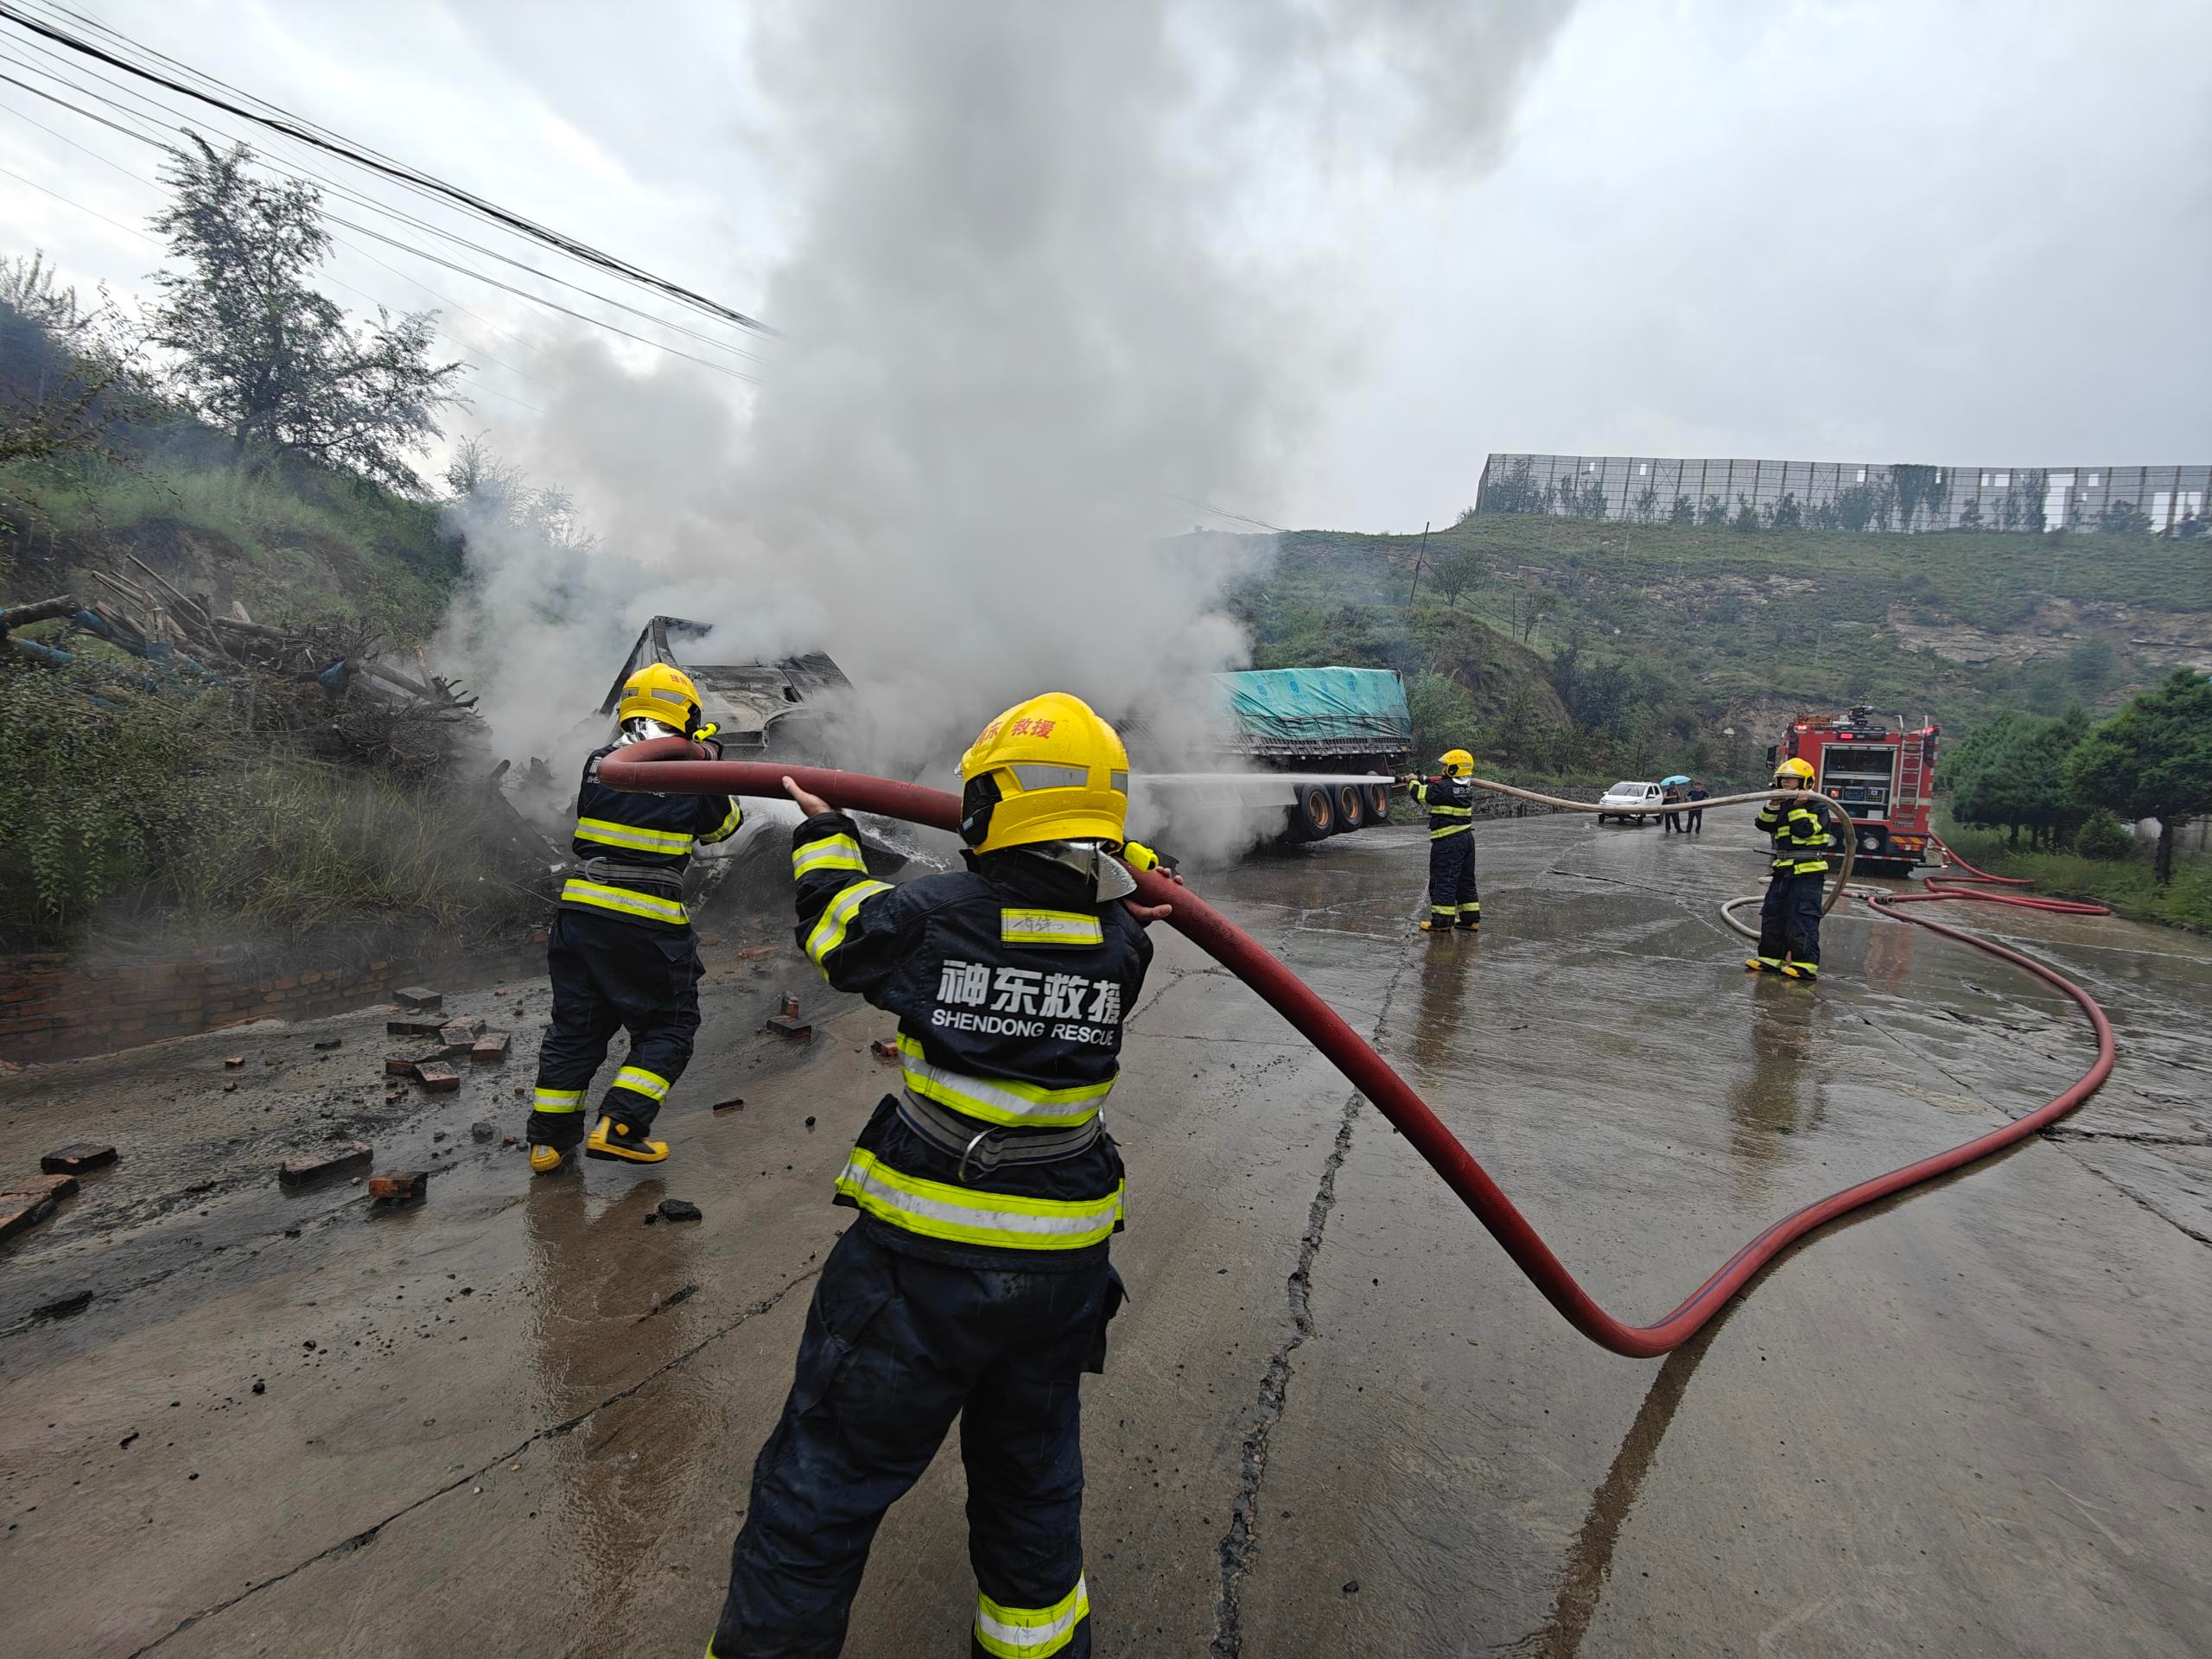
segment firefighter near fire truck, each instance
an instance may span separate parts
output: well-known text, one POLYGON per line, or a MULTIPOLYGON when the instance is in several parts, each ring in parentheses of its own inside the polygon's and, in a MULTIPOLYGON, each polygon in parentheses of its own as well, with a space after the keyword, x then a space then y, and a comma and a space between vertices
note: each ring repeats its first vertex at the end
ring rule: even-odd
POLYGON ((694 682, 674 666, 655 663, 627 677, 617 709, 618 735, 588 758, 581 778, 572 845, 580 865, 566 878, 549 935, 548 967, 552 998, 550 1027, 543 1041, 526 1135, 531 1171, 549 1176, 569 1168, 580 1141, 588 1157, 629 1163, 658 1163, 668 1156, 668 1145, 646 1133, 690 1060, 699 1021, 698 990, 702 968, 683 898, 683 875, 696 848, 724 841, 741 825, 741 810, 732 797, 652 794, 613 790, 598 780, 603 758, 629 745, 671 737, 691 740, 702 757, 721 758, 694 682), (618 1028, 628 1033, 628 1050, 586 1136, 584 1101, 618 1028))
POLYGON ((1465 748, 1454 747, 1439 757, 1440 774, 1430 779, 1402 778, 1413 799, 1427 809, 1430 844, 1427 915, 1419 923, 1420 931, 1433 934, 1454 929, 1472 932, 1479 929, 1481 910, 1471 833, 1473 756, 1465 748))
POLYGON ((1745 961, 1746 971, 1777 973, 1784 977, 1808 982, 1817 980, 1819 970, 1819 934, 1829 849, 1835 844, 1823 810, 1808 803, 1802 793, 1813 787, 1815 774, 1810 763, 1794 757, 1780 763, 1772 781, 1777 792, 1768 799, 1755 821, 1755 828, 1771 837, 1770 880, 1762 905, 1757 954, 1745 961))
POLYGON ((1099 1112, 1116 1078, 1122 1034, 1153 955, 1144 928, 1173 908, 1124 902, 1159 857, 1125 838, 1128 760, 1116 730, 1075 696, 1052 692, 1016 705, 987 725, 960 761, 965 868, 893 886, 868 878, 854 821, 785 778, 804 817, 791 843, 799 944, 831 983, 897 1015, 902 1090, 879 1101, 836 1183, 836 1203, 860 1211, 828 1256, 802 1334, 790 1396, 759 1456, 711 1657, 837 1654, 874 1534, 887 1510, 921 1476, 957 1416, 967 1477, 970 1559, 976 1583, 970 1653, 1033 1659, 1091 1651, 1082 1542, 1079 1378, 1103 1369, 1108 1328, 1124 1296, 1108 1246, 1122 1223, 1123 1164, 1099 1112))

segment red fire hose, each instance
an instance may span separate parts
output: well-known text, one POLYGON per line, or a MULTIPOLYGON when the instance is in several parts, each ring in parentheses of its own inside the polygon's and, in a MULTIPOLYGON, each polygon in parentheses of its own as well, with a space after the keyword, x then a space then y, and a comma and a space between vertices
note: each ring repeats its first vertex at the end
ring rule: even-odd
MULTIPOLYGON (((2070 1112, 2104 1083, 2115 1058, 2112 1030, 2101 1010, 2080 987, 2028 957, 1963 931, 1899 912, 1898 917, 2018 965, 2069 995, 2088 1014, 2099 1042, 2096 1062, 2075 1084, 2038 1110, 1949 1150, 1831 1195, 1783 1217, 1745 1245, 1675 1310, 1650 1326, 1629 1325, 1605 1312, 1573 1277, 1495 1181, 1420 1097, 1344 1020, 1267 950, 1186 888, 1150 872, 1137 875, 1139 899, 1174 906, 1170 924, 1241 978, 1329 1058, 1427 1160, 1561 1315, 1592 1341, 1632 1358, 1662 1356, 1687 1340, 1786 1246, 1830 1220, 2015 1144, 2070 1112)), ((730 794, 782 798, 785 776, 834 804, 952 831, 957 828, 958 804, 951 794, 909 784, 825 769, 701 760, 690 742, 669 738, 639 744, 601 760, 599 778, 612 787, 666 793, 730 794)))

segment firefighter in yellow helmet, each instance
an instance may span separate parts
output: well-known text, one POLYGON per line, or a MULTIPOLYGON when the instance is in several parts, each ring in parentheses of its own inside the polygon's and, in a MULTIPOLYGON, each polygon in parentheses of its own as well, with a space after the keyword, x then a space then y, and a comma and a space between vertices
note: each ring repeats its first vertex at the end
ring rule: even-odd
POLYGON ((668 1146, 646 1133, 693 1052, 702 967, 683 896, 683 877, 695 848, 724 841, 739 828, 741 813, 734 798, 652 794, 613 790, 597 781, 600 760, 618 747, 653 738, 688 737, 718 759, 695 683, 673 664, 652 664, 628 677, 618 703, 616 739, 590 754, 581 781, 572 848, 581 865, 565 880, 549 936, 548 961, 552 995, 550 1026, 543 1042, 526 1136, 533 1173, 552 1175, 570 1167, 579 1142, 590 1158, 652 1164, 667 1157, 668 1146), (597 1109, 597 1122, 585 1134, 586 1096, 618 1028, 628 1032, 628 1052, 597 1109))
POLYGON ((1808 762, 1793 756, 1778 765, 1772 784, 1777 792, 1761 808, 1755 827, 1771 836, 1770 883, 1761 908, 1760 936, 1756 955, 1745 962, 1746 970, 1772 972, 1802 981, 1816 981, 1819 971, 1819 933, 1829 849, 1836 845, 1826 814, 1797 792, 1813 789, 1815 774, 1808 762))
POLYGON ((1439 757, 1440 774, 1429 779, 1404 778, 1413 799, 1428 809, 1430 835, 1429 913, 1418 924, 1422 931, 1435 933, 1457 928, 1471 932, 1479 929, 1481 911, 1471 834, 1473 757, 1467 749, 1454 747, 1439 757))
POLYGON ((892 886, 868 878, 852 819, 785 779, 806 817, 792 837, 799 942, 830 982, 897 1015, 902 1088, 878 1103, 837 1180, 836 1202, 860 1212, 826 1260, 807 1319, 788 1402, 758 1459, 712 1656, 836 1654, 879 1521, 928 1465, 956 1416, 961 1421, 976 1595, 972 1653, 1080 1658, 1091 1651, 1081 1536, 1080 1374, 1103 1369, 1108 1326, 1123 1297, 1107 1243, 1122 1224, 1123 1165, 1099 1113, 1116 1079, 1118 1047, 1152 955, 1144 925, 1169 912, 1124 901, 1157 856, 1125 837, 1128 759, 1116 732, 1077 696, 1051 692, 1014 706, 986 726, 960 761, 966 868, 892 886))

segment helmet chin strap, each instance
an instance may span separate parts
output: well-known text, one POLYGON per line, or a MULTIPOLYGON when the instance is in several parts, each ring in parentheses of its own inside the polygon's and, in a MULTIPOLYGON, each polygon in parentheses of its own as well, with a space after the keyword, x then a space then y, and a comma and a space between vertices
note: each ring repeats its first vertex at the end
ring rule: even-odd
POLYGON ((1126 897, 1136 889, 1135 879, 1102 842, 1094 841, 1060 840, 1028 843, 1014 849, 1040 858, 1075 872, 1090 882, 1097 903, 1126 897))

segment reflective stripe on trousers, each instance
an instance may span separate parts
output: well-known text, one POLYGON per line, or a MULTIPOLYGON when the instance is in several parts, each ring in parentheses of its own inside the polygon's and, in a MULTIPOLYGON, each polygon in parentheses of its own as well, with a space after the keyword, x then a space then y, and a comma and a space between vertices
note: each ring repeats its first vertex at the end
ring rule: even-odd
POLYGON ((976 1643, 996 1659, 1039 1659, 1063 1650, 1072 1640, 1077 1625, 1090 1614, 1086 1580, 1079 1576, 1073 1590, 1052 1606, 1039 1608, 1007 1607, 978 1592, 974 1630, 976 1643))
POLYGON ((855 1147, 836 1184, 836 1191, 880 1221, 920 1235, 961 1243, 1014 1249, 1064 1250, 1086 1248, 1109 1239, 1122 1216, 1124 1183, 1100 1198, 1070 1201, 1033 1198, 926 1180, 883 1164, 871 1153, 855 1147))
POLYGON ((1063 1128, 1080 1125, 1096 1115, 1115 1079, 1056 1090, 1020 1082, 974 1077, 936 1066, 925 1058, 918 1041, 901 1032, 897 1039, 906 1085, 918 1096, 994 1125, 1033 1128, 1063 1128))

